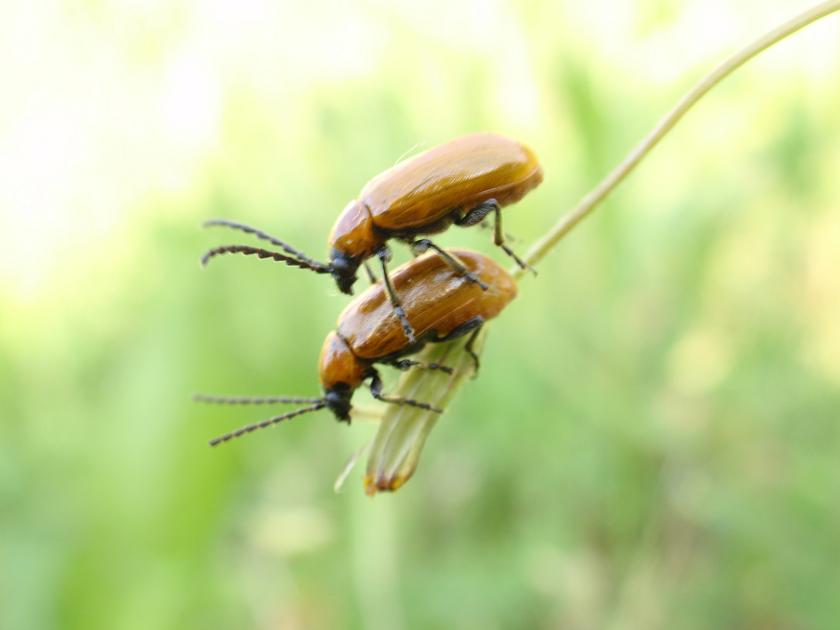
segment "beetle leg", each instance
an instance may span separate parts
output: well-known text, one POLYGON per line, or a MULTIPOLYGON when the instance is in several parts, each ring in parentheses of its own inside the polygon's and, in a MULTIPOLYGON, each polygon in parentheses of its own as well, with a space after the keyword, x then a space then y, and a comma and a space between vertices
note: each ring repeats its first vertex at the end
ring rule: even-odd
MULTIPOLYGON (((486 230, 491 230, 495 229, 495 226, 491 224, 487 218, 485 217, 478 225, 479 228, 486 230)), ((509 233, 505 231, 504 235, 506 242, 516 242, 517 238, 509 233)))
POLYGON ((474 341, 485 321, 484 317, 476 316, 455 328, 443 337, 439 337, 434 341, 439 342, 451 341, 472 332, 469 339, 465 345, 464 350, 472 357, 474 364, 473 379, 477 376, 480 365, 480 361, 478 356, 473 347, 474 341))
POLYGON ((455 371, 451 367, 435 363, 430 363, 409 359, 399 359, 387 364, 400 370, 407 370, 413 367, 417 367, 422 369, 439 370, 451 375, 455 371))
POLYGON ((392 305, 394 312, 398 317, 410 344, 415 343, 416 339, 413 328, 409 322, 399 299, 394 290, 389 277, 387 269, 387 262, 391 257, 391 251, 386 247, 379 249, 378 256, 382 265, 383 278, 387 294, 392 305))
POLYGON ((370 383, 370 389, 374 398, 383 402, 392 404, 413 406, 437 413, 441 413, 444 411, 429 404, 410 399, 398 397, 392 397, 382 394, 382 382, 378 373, 374 371, 370 383))
POLYGON ((481 329, 480 324, 472 333, 464 347, 465 351, 470 355, 474 362, 474 370, 471 378, 475 379, 478 375, 480 364, 480 359, 478 355, 474 350, 474 343, 481 329))
POLYGON ((464 277, 468 280, 477 284, 485 291, 490 287, 469 270, 454 256, 428 239, 421 239, 411 243, 412 249, 418 253, 422 253, 431 248, 435 250, 460 276, 464 277))
POLYGON ((455 224, 461 227, 469 227, 480 223, 492 212, 499 208, 498 204, 495 199, 489 199, 468 211, 462 216, 454 220, 455 224))
POLYGON ((502 248, 509 256, 513 258, 520 267, 525 270, 529 270, 537 275, 536 270, 522 260, 505 244, 504 233, 502 227, 501 210, 497 203, 495 207, 494 238, 494 244, 502 248))
POLYGON ((363 264, 367 274, 372 285, 373 284, 377 284, 378 280, 368 263, 366 259, 363 264))

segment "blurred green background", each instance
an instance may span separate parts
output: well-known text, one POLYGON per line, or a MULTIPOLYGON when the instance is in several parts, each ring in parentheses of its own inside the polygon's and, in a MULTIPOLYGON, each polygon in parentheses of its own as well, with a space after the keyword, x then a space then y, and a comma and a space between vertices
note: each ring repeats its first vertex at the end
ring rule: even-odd
MULTIPOLYGON (((254 259, 232 256, 201 270, 197 258, 208 246, 244 240, 232 233, 199 229, 203 219, 220 216, 255 224, 320 257, 334 217, 369 178, 408 154, 475 130, 496 130, 530 143, 542 159, 547 180, 505 216, 520 253, 607 172, 701 74, 733 49, 808 5, 780 0, 445 2, 100 2, 8 3, 0 10, 4 94, 0 107, 0 628, 160 629, 165 628, 829 628, 840 619, 840 213, 840 18, 828 18, 761 56, 712 93, 598 212, 561 243, 490 331, 479 380, 469 382, 432 434, 414 479, 395 495, 364 496, 358 466, 339 495, 331 487, 347 456, 376 432, 371 422, 341 427, 323 412, 211 451, 207 438, 266 415, 265 409, 198 407, 191 393, 315 395, 317 352, 346 300, 327 280, 254 259)), ((438 241, 497 254, 487 231, 453 229, 438 241)))

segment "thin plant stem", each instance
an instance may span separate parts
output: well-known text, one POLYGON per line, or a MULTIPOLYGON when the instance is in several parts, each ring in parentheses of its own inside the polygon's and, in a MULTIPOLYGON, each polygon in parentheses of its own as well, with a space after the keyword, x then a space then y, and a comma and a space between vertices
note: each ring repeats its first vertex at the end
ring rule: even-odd
MULTIPOLYGON (((592 190, 586 195, 574 209, 564 216, 539 240, 528 251, 523 260, 533 267, 567 234, 608 196, 701 98, 735 70, 764 50, 815 21, 840 9, 840 0, 830 0, 818 4, 758 38, 732 55, 721 63, 692 87, 639 144, 592 190)), ((521 276, 524 270, 517 267, 511 271, 515 278, 521 276)))

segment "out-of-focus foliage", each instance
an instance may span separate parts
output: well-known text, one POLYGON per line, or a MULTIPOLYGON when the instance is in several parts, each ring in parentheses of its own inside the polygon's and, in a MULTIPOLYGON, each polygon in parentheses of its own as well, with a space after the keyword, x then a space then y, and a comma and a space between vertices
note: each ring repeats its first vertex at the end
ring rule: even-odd
MULTIPOLYGON (((204 218, 223 216, 256 224, 319 256, 335 215, 368 179, 406 154, 469 131, 491 129, 531 143, 544 162, 546 182, 505 216, 521 251, 606 172, 699 75, 726 52, 806 6, 781 0, 413 3, 104 2, 10 3, 0 9, 3 94, 0 105, 0 623, 4 630, 47 628, 586 628, 831 627, 840 616, 837 564, 840 514, 840 82, 840 19, 828 18, 768 52, 716 89, 597 214, 564 240, 490 331, 479 380, 469 383, 432 433, 416 476, 398 495, 366 498, 356 470, 339 496, 331 488, 344 459, 376 430, 368 422, 340 427, 324 412, 211 451, 206 438, 264 416, 265 409, 194 407, 190 393, 317 394, 316 352, 346 300, 323 278, 238 256, 198 268, 202 249, 241 237, 197 227, 204 218)), ((493 250, 487 231, 452 229, 439 242, 493 250)))

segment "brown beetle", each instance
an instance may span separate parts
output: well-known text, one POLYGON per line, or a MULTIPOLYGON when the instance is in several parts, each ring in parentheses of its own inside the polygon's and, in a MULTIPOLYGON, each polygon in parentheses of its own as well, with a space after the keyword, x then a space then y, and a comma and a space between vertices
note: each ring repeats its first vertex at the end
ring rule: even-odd
POLYGON ((476 133, 459 138, 433 148, 397 164, 371 180, 363 189, 357 199, 350 202, 339 216, 329 236, 330 260, 327 264, 313 260, 298 250, 262 231, 243 224, 220 219, 206 222, 205 226, 225 226, 252 234, 283 250, 286 254, 243 245, 228 245, 210 249, 202 258, 202 264, 221 254, 236 253, 259 256, 332 276, 343 293, 351 294, 359 266, 374 255, 379 258, 389 299, 409 339, 415 337, 403 304, 389 277, 387 267, 392 255, 386 241, 393 238, 408 242, 416 254, 433 248, 461 275, 480 285, 482 281, 459 261, 428 239, 415 240, 417 236, 440 233, 453 224, 465 227, 481 223, 490 213, 494 213, 494 242, 525 269, 527 265, 505 244, 500 208, 516 202, 542 181, 543 173, 536 156, 528 147, 512 139, 493 133, 476 133))
POLYGON ((211 440, 212 446, 293 417, 328 407, 339 421, 350 421, 351 400, 354 393, 367 379, 374 398, 388 403, 414 406, 437 412, 442 411, 424 403, 409 399, 390 397, 382 393, 382 381, 373 364, 389 365, 403 370, 415 367, 452 372, 449 367, 403 358, 419 351, 426 343, 447 341, 472 333, 465 347, 478 366, 478 358, 472 349, 472 342, 483 324, 498 314, 517 294, 516 282, 501 266, 480 253, 458 249, 447 252, 458 257, 467 270, 487 286, 485 291, 448 265, 441 256, 430 254, 415 259, 393 270, 391 281, 402 297, 406 314, 416 333, 415 341, 410 342, 392 309, 382 285, 373 285, 349 304, 338 318, 337 328, 326 337, 319 357, 319 373, 324 396, 316 398, 239 398, 196 396, 196 401, 224 404, 310 403, 307 407, 251 424, 211 440))

